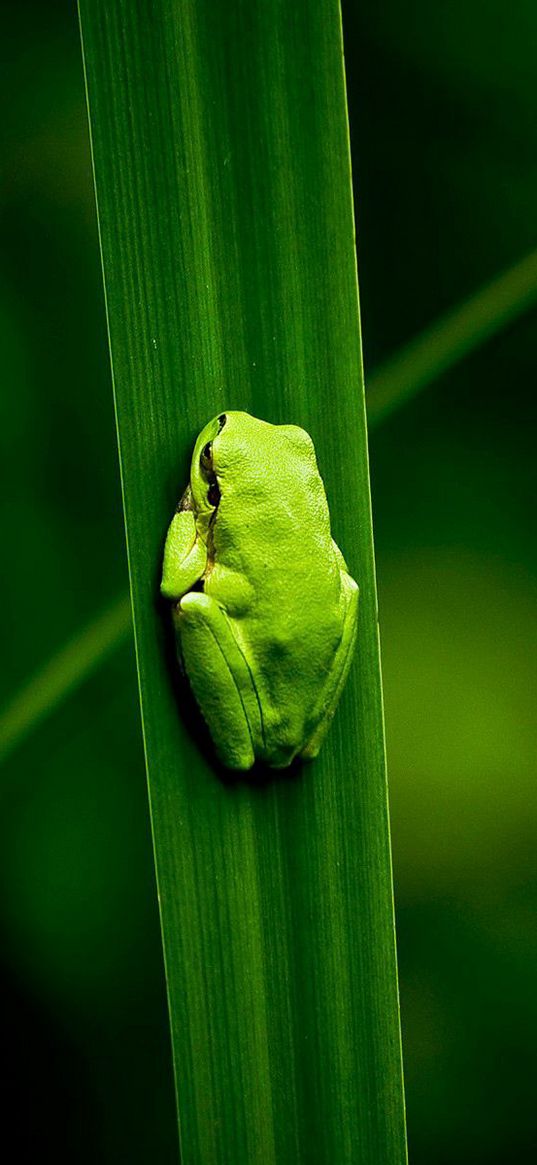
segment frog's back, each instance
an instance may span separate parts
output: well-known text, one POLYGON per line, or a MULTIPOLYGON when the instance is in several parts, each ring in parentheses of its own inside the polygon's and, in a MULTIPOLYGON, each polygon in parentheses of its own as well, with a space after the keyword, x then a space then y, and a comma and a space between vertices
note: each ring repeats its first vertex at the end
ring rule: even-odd
POLYGON ((279 426, 280 441, 273 444, 275 489, 266 490, 266 468, 253 461, 247 463, 238 483, 233 474, 227 482, 225 470, 218 478, 221 495, 215 535, 215 563, 246 581, 249 598, 247 608, 228 609, 239 645, 255 665, 255 682, 262 714, 264 739, 258 745, 259 755, 273 763, 286 764, 305 744, 318 723, 320 703, 343 632, 347 600, 335 547, 332 541, 328 507, 311 440, 302 430, 279 426))

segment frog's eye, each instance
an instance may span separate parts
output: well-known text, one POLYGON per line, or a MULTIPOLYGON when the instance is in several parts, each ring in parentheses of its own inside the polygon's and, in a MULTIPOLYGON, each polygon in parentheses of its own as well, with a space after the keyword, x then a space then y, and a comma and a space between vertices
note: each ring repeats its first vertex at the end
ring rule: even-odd
POLYGON ((212 442, 208 442, 202 449, 200 457, 201 468, 207 472, 211 472, 213 468, 212 446, 212 442))

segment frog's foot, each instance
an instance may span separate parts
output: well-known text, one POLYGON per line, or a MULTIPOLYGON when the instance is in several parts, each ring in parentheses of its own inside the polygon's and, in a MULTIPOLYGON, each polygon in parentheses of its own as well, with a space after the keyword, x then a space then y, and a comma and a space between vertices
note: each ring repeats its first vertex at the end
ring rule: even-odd
POLYGON ((241 770, 248 770, 254 763, 257 744, 262 742, 262 723, 259 701, 250 670, 230 627, 228 619, 216 601, 202 592, 191 592, 183 597, 178 607, 175 619, 186 669, 194 695, 208 726, 219 758, 226 767, 241 770))
POLYGON ((203 575, 207 565, 207 552, 205 544, 197 535, 195 516, 191 509, 183 509, 176 512, 169 527, 164 550, 163 571, 161 586, 161 593, 165 598, 177 601, 190 590, 203 575))
POLYGON ((299 755, 305 760, 314 759, 318 753, 330 726, 338 703, 346 681, 352 660, 356 638, 359 590, 355 581, 345 571, 342 575, 342 583, 346 596, 346 613, 342 635, 329 679, 322 693, 317 710, 318 726, 299 755))

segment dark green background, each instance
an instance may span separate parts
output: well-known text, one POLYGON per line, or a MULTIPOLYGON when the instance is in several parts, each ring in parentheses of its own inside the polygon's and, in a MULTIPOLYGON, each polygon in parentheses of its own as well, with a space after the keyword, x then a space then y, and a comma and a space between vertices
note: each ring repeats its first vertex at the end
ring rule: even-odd
MULTIPOLYGON (((535 552, 530 511, 536 360, 534 311, 517 322, 374 432, 370 442, 380 599, 410 1150, 413 1165, 493 1165, 530 1156, 536 1140, 537 1012, 537 795, 532 728, 535 681, 535 552)), ((11 1128, 21 1156, 53 1150, 59 1162, 176 1161, 175 1114, 133 654, 126 646, 16 752, 2 770, 0 939, 4 1068, 4 1139, 11 1128)), ((3 652, 0 704, 73 633, 126 587, 126 561, 75 1, 3 3, 3 129, 1 321, 4 382, 0 405, 3 652)), ((412 335, 537 244, 537 10, 530 0, 508 7, 498 1, 437 4, 346 0, 345 24, 366 372, 412 335)))

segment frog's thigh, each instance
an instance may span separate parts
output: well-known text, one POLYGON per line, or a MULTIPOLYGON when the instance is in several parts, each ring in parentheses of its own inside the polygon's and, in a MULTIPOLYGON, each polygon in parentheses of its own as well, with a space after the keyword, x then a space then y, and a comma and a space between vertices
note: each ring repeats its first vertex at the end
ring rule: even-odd
POLYGON ((322 695, 322 707, 320 711, 321 718, 315 731, 300 755, 305 759, 313 759, 318 753, 329 728, 346 681, 352 659, 356 637, 359 591, 357 584, 346 573, 341 576, 347 599, 346 613, 342 637, 334 661, 331 674, 322 695))
POLYGON ((248 769, 253 765, 256 741, 261 741, 261 728, 259 704, 249 668, 240 650, 225 614, 215 600, 202 592, 191 592, 181 600, 177 622, 185 665, 194 694, 207 723, 219 757, 226 766, 237 769, 248 769))

